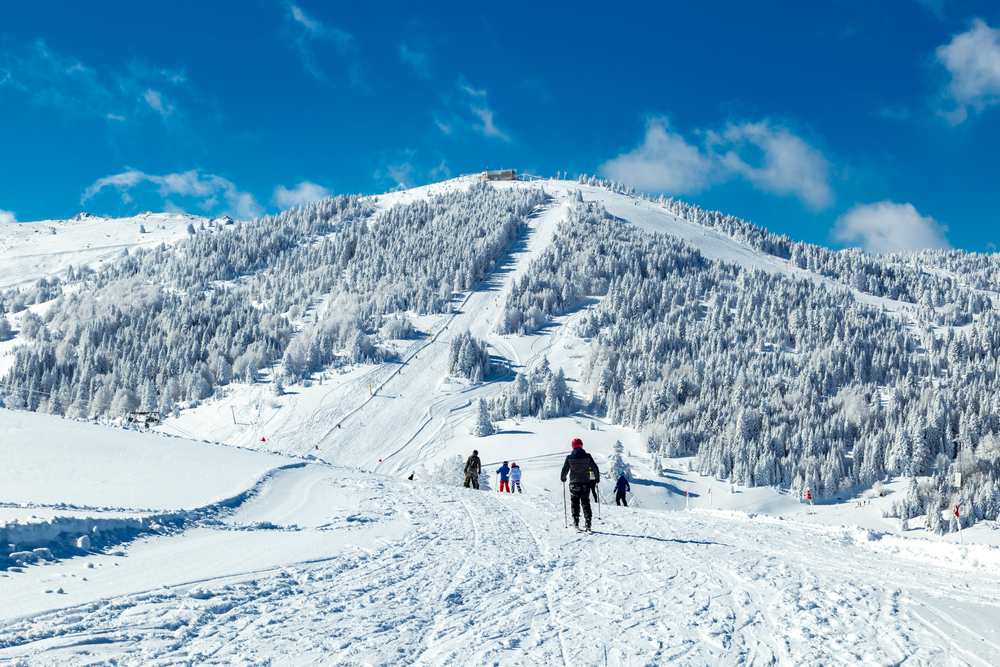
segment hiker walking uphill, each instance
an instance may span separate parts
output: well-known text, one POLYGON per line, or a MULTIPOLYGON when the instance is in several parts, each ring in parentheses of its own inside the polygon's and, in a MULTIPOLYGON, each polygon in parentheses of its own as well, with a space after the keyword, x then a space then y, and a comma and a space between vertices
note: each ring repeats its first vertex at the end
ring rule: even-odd
POLYGON ((631 490, 629 484, 625 476, 624 470, 620 475, 616 483, 615 489, 616 493, 616 505, 623 505, 628 508, 626 493, 631 490))
POLYGON ((500 480, 498 492, 511 492, 509 481, 509 475, 511 471, 507 461, 503 461, 503 465, 495 472, 499 475, 500 480))
POLYGON ((478 454, 478 450, 474 450, 466 462, 464 470, 465 474, 464 486, 469 489, 471 481, 472 488, 477 490, 480 488, 478 477, 481 472, 481 462, 478 454))
POLYGON ((592 456, 584 450, 582 440, 576 438, 571 442, 572 452, 567 457, 561 472, 561 481, 565 483, 568 479, 569 483, 571 510, 574 527, 579 531, 579 522, 580 506, 582 503, 586 531, 591 531, 592 512, 590 500, 591 481, 599 481, 600 473, 597 465, 592 456))
POLYGON ((521 468, 515 463, 511 463, 510 477, 511 493, 515 487, 518 493, 522 493, 522 490, 520 482, 521 478, 521 468))

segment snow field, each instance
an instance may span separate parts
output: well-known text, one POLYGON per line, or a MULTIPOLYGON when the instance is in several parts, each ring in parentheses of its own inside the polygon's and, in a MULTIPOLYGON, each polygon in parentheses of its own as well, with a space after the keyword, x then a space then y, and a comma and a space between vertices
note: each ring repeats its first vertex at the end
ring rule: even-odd
MULTIPOLYGON (((603 507, 594 537, 564 529, 562 500, 553 494, 511 496, 396 480, 368 473, 312 464, 278 474, 217 527, 205 526, 179 536, 144 538, 131 545, 117 567, 102 555, 100 567, 85 569, 80 559, 33 568, 1 580, 14 600, 45 598, 62 601, 63 608, 14 616, 7 609, 0 634, 0 660, 37 665, 100 663, 114 658, 118 664, 245 664, 436 665, 602 665, 652 665, 998 664, 996 549, 976 566, 957 570, 940 560, 926 561, 925 541, 903 540, 910 549, 900 551, 892 539, 856 529, 830 528, 728 512, 669 512, 603 507), (232 530, 248 521, 270 523, 270 528, 232 530), (132 591, 108 594, 107 586, 133 585, 132 591), (89 587, 100 594, 92 599, 78 591, 89 587), (65 593, 38 594, 59 586, 65 593)), ((942 555, 954 557, 963 547, 937 543, 942 555)))
POLYGON ((95 266, 118 255, 124 250, 139 246, 150 247, 163 243, 170 244, 188 235, 187 226, 192 223, 196 228, 209 221, 209 218, 185 214, 157 213, 145 213, 126 218, 106 218, 84 214, 70 220, 49 220, 5 225, 0 240, 0 288, 29 284, 65 271, 71 265, 78 267, 82 264, 95 266), (145 233, 139 232, 141 226, 145 228, 145 233))
POLYGON ((0 468, 0 501, 10 504, 29 503, 34 507, 44 506, 141 510, 169 510, 192 509, 229 498, 243 492, 267 472, 293 462, 285 457, 123 429, 118 429, 22 411, 0 410, 0 458, 5 463, 0 468))

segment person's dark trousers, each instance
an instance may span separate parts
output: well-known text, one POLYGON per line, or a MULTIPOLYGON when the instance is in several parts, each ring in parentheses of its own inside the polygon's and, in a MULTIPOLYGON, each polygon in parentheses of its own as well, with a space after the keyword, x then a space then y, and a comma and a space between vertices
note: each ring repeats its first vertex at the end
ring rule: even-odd
POLYGON ((478 476, 473 473, 468 473, 465 479, 464 486, 469 489, 470 485, 470 481, 473 489, 479 490, 478 476))
POLYGON ((627 508, 626 492, 617 492, 616 495, 616 505, 623 505, 627 508))
POLYGON ((573 517, 574 525, 579 526, 580 505, 582 504, 583 508, 583 514, 585 521, 585 525, 588 529, 591 525, 592 511, 590 500, 590 483, 572 483, 569 485, 570 495, 571 512, 573 517))

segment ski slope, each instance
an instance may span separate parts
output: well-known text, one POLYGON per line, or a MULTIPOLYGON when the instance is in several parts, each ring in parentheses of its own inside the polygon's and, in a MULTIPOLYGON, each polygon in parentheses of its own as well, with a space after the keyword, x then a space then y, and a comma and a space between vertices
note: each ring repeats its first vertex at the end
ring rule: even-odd
POLYGON ((997 630, 998 551, 992 547, 940 545, 852 528, 823 527, 736 512, 701 510, 684 513, 604 506, 590 538, 565 529, 560 494, 541 491, 511 496, 412 482, 316 462, 277 473, 243 504, 175 535, 140 538, 122 548, 118 557, 100 553, 3 574, 0 583, 5 602, 0 613, 0 663, 34 665, 117 664, 558 665, 847 665, 996 665, 1000 659, 997 630))
POLYGON ((123 251, 140 246, 148 248, 164 243, 168 245, 188 235, 187 228, 190 223, 197 228, 211 219, 187 214, 155 213, 146 212, 129 218, 110 219, 82 213, 70 220, 50 220, 0 225, 0 289, 16 286, 27 286, 40 278, 53 276, 63 272, 70 266, 90 265, 95 268, 101 263, 120 255, 123 251))
MULTIPOLYGON (((639 200, 571 182, 542 182, 550 197, 488 277, 446 316, 413 317, 420 335, 402 344, 398 362, 347 369, 274 398, 268 384, 236 385, 145 434, 38 415, 1 412, 0 536, 29 542, 49 526, 107 525, 141 526, 116 545, 0 569, 0 664, 661 665, 999 665, 1000 533, 982 523, 958 536, 931 537, 880 517, 893 497, 845 498, 809 508, 775 489, 736 489, 686 470, 682 459, 663 477, 653 477, 639 434, 581 414, 557 420, 499 422, 500 433, 483 439, 468 435, 476 399, 494 395, 519 370, 548 359, 575 390, 588 344, 572 335, 573 312, 531 337, 501 336, 493 332, 510 284, 548 244, 576 191, 634 225, 684 238, 707 257, 826 281, 639 200), (592 538, 565 529, 559 470, 572 438, 580 436, 602 466, 617 439, 624 443, 639 506, 603 507, 592 538), (437 483, 432 467, 478 448, 488 474, 508 459, 524 469, 525 496, 470 491, 437 483), (477 386, 445 376, 451 337, 466 330, 487 341, 496 360, 512 368, 477 386), (179 516, 171 529, 150 529, 149 519, 179 516)), ((18 260, 0 264, 0 285, 14 285, 122 251, 111 243, 88 254, 101 239, 137 232, 138 222, 88 220, 74 228, 78 251, 39 245, 38 258, 27 258, 33 239, 20 239, 18 260)), ((378 209, 469 184, 458 179, 376 198, 378 209)), ((189 221, 179 219, 157 232, 182 237, 189 221)))

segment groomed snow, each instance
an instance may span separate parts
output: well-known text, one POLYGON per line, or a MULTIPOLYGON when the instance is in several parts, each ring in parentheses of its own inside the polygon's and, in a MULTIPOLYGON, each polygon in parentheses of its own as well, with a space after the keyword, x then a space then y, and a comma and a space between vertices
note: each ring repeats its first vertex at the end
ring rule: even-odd
POLYGON ((409 482, 365 472, 312 464, 277 474, 260 493, 219 524, 192 529, 178 536, 141 538, 115 556, 102 554, 24 569, 0 579, 4 594, 0 640, 0 661, 36 665, 87 664, 201 664, 474 665, 856 665, 995 665, 999 662, 997 549, 908 540, 855 528, 824 527, 737 512, 701 510, 672 512, 602 506, 596 536, 581 536, 565 528, 560 490, 512 496, 409 482))

